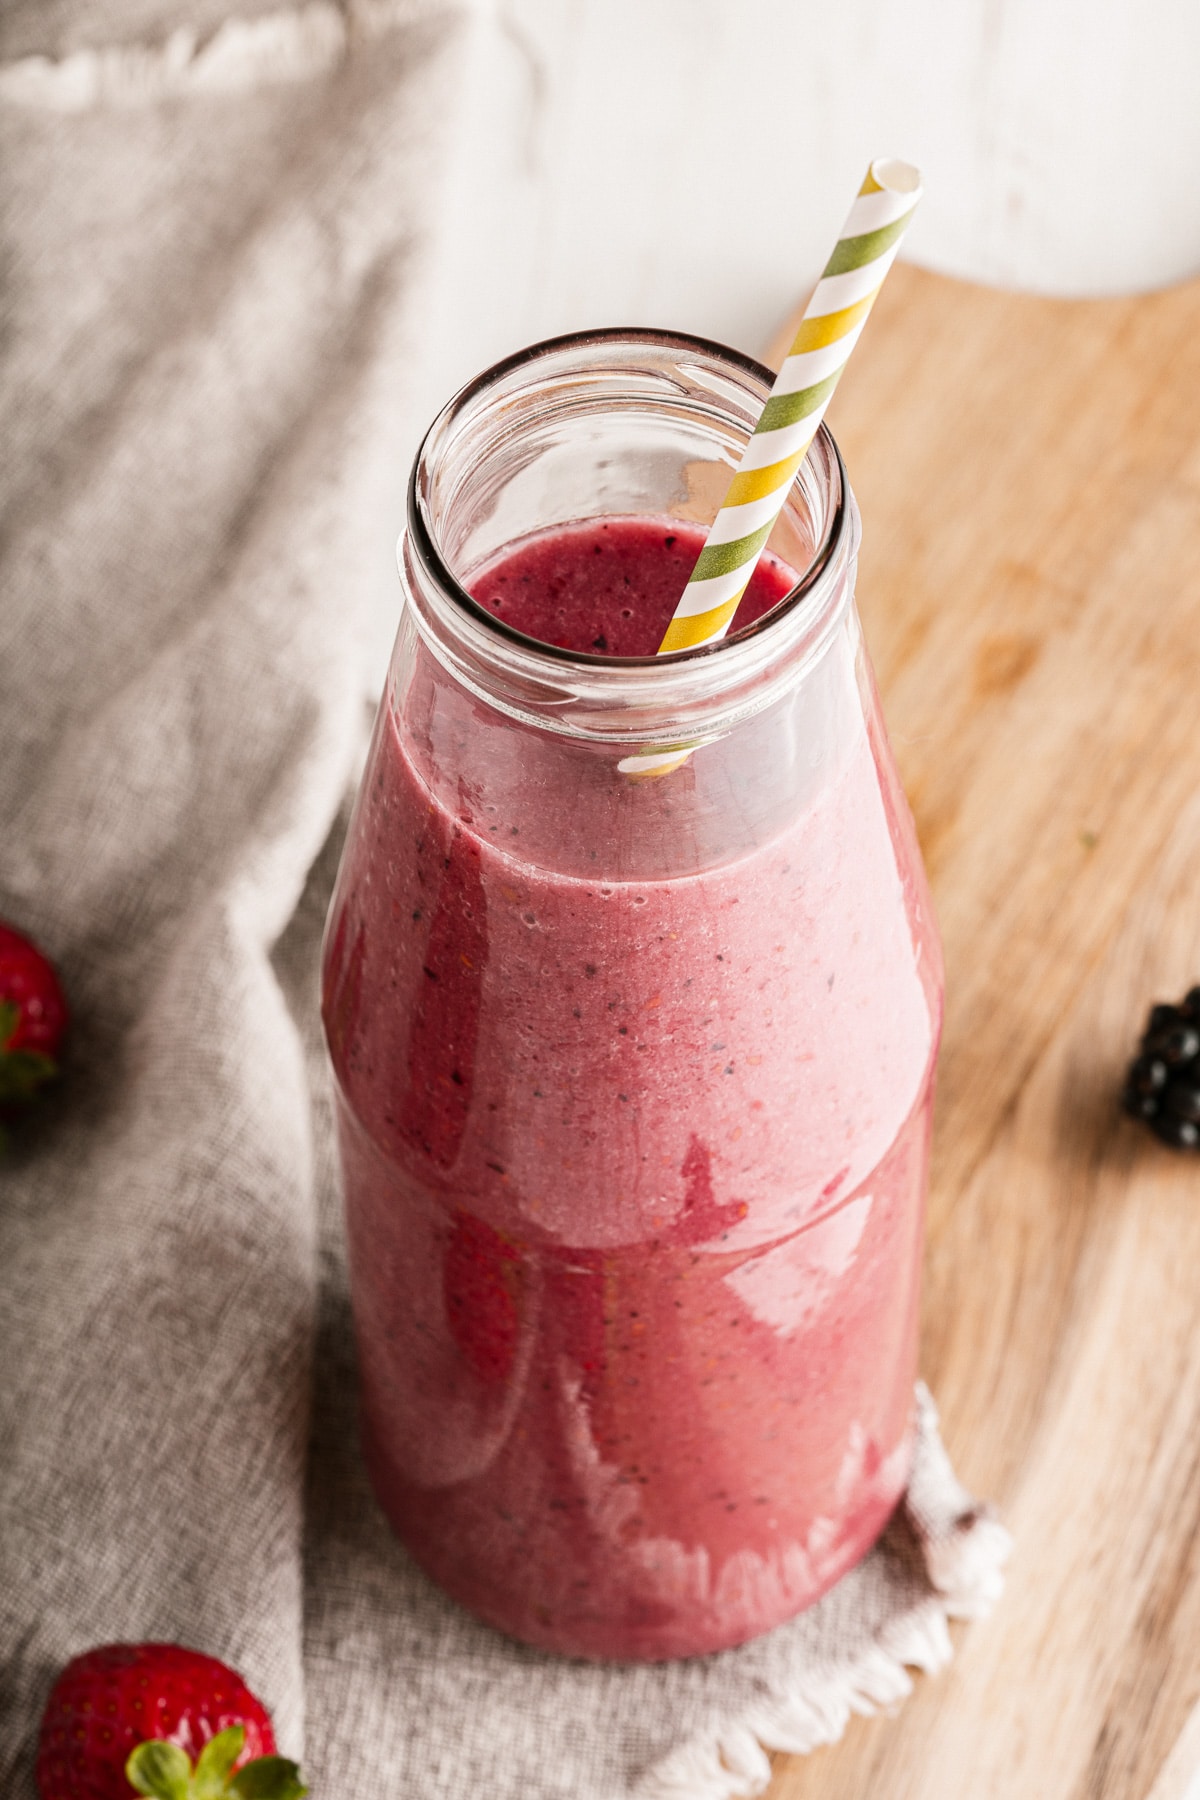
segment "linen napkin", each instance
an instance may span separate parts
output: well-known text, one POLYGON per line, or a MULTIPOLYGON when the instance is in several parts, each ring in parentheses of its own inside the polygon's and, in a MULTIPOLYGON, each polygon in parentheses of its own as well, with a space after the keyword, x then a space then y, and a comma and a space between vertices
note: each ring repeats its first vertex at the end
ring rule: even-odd
POLYGON ((273 1710, 281 1743, 325 1799, 617 1800, 753 1794, 769 1779, 765 1746, 800 1751, 837 1736, 850 1712, 892 1703, 950 1654, 947 1618, 982 1614, 998 1593, 1006 1534, 957 1484, 922 1394, 917 1463, 907 1501, 874 1554, 809 1615, 743 1650, 660 1668, 612 1668, 553 1660, 500 1639, 439 1596, 388 1533, 362 1476, 327 1081, 315 1017, 318 937, 378 669, 369 653, 414 439, 440 192, 471 10, 391 0, 226 15, 207 0, 186 16, 153 0, 12 8, 0 29, 1 220, 8 272, 0 394, 9 433, 0 478, 4 526, 0 623, 0 915, 32 932, 60 966, 75 1018, 68 1072, 0 1170, 0 1792, 30 1800, 37 1719, 57 1667, 96 1641, 172 1637, 232 1661, 273 1710))

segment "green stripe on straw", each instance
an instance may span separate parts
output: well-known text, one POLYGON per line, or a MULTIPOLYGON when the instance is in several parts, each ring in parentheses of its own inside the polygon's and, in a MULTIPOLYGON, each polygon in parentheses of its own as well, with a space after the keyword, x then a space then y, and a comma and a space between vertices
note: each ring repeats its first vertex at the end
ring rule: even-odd
POLYGON ((899 239, 907 228, 910 219, 906 216, 871 232, 838 241, 822 274, 824 278, 851 272, 877 259, 899 239))
POLYGON ((795 392, 771 396, 766 402, 755 430, 757 435, 798 423, 822 405, 832 394, 841 374, 840 368, 821 382, 795 392))
POLYGON ((757 559, 757 555, 765 545, 774 527, 776 519, 772 518, 761 528, 740 538, 714 545, 706 545, 699 556, 689 582, 695 582, 730 573, 752 558, 757 559))

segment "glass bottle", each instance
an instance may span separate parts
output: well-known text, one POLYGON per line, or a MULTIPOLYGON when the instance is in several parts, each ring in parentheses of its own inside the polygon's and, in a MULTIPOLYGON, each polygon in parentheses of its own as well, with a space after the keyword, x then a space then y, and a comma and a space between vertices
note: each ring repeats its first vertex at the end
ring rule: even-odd
POLYGON ((803 1610, 872 1546, 905 1486, 910 1453, 927 1149, 942 988, 939 942, 910 817, 896 777, 853 600, 859 519, 833 439, 820 430, 769 546, 797 575, 790 593, 759 623, 699 650, 639 660, 563 651, 512 631, 470 596, 472 574, 526 535, 588 518, 710 521, 771 383, 768 371, 729 350, 681 335, 614 330, 540 344, 484 373, 441 412, 416 457, 400 554, 404 601, 398 637, 331 909, 324 956, 323 1013, 335 1080, 367 1462, 382 1507, 412 1554, 451 1595, 511 1636, 573 1655, 651 1659, 705 1652, 741 1641, 803 1610), (684 744, 694 748, 665 776, 637 779, 638 755, 684 744))

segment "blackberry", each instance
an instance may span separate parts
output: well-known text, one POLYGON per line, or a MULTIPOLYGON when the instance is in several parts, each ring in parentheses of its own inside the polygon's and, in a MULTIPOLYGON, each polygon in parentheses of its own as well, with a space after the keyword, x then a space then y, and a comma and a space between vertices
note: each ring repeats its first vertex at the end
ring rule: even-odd
POLYGON ((1175 1148, 1193 1150, 1200 1148, 1200 1127, 1190 1121, 1161 1116, 1153 1122, 1152 1128, 1160 1140, 1175 1148))
POLYGON ((1200 984, 1191 988, 1179 1005, 1156 1004, 1151 1010, 1136 1058, 1129 1067, 1121 1103, 1128 1114, 1144 1120, 1162 1141, 1177 1149, 1200 1150, 1200 984))

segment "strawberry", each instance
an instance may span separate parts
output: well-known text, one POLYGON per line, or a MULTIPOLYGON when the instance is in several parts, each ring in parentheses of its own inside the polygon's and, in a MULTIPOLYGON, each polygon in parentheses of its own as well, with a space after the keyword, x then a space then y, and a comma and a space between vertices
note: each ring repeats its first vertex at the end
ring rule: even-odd
POLYGON ((136 1645, 114 1644, 93 1649, 69 1661, 52 1689, 42 1721, 36 1768, 40 1800, 130 1800, 134 1794, 165 1800, 298 1800, 307 1793, 296 1764, 276 1754, 270 1715, 238 1674, 216 1659, 175 1644, 151 1643, 136 1645))
POLYGON ((66 1002, 52 965, 33 943, 11 927, 0 923, 0 1115, 29 1101, 57 1071, 57 1059, 68 1021, 66 1002))

